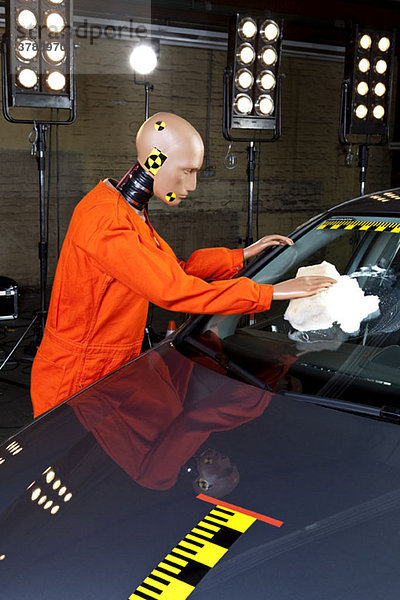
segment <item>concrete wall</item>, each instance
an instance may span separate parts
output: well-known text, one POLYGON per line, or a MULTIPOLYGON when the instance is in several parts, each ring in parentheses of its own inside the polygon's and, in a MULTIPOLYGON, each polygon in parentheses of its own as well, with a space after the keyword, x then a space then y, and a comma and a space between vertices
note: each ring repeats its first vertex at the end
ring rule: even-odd
MULTIPOLYGON (((283 86, 283 136, 277 143, 262 144, 259 189, 259 233, 288 233, 301 222, 331 205, 359 194, 359 170, 355 164, 349 168, 344 165, 345 152, 338 143, 338 118, 343 64, 329 61, 283 57, 282 71, 286 76, 283 86)), ((59 128, 61 182, 60 235, 62 240, 75 205, 103 176, 121 176, 135 160, 135 134, 144 117, 144 89, 134 84, 128 65, 129 43, 119 40, 97 40, 93 45, 82 39, 77 54, 79 76, 77 80, 78 116, 75 124, 59 128)), ((199 177, 198 190, 177 208, 168 207, 155 198, 150 204, 150 215, 154 225, 182 258, 186 258, 195 248, 215 245, 240 246, 239 239, 245 237, 247 218, 246 142, 232 145, 239 162, 234 170, 226 170, 224 160, 228 146, 222 135, 222 77, 226 59, 225 51, 212 51, 212 91, 209 163, 215 168, 215 177, 209 178, 199 177)), ((0 274, 14 278, 21 287, 37 287, 39 283, 39 262, 37 256, 39 233, 38 179, 36 161, 30 155, 29 126, 10 124, 0 119, 0 274)), ((189 120, 205 138, 209 78, 208 71, 211 51, 162 45, 159 66, 151 78, 154 88, 150 98, 150 114, 162 110, 175 112, 189 120)), ((371 151, 366 191, 385 188, 390 185, 390 154, 385 146, 371 151)), ((55 198, 55 180, 53 175, 49 220, 49 279, 53 276, 57 258, 57 216, 55 198)))

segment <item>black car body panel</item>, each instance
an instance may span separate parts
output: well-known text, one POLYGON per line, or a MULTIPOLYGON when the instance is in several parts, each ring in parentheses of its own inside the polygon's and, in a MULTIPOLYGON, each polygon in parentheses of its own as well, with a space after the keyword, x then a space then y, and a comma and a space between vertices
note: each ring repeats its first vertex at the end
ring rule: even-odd
MULTIPOLYGON (((18 600, 115 600, 140 597, 180 600, 187 597, 211 600, 241 600, 245 596, 257 599, 296 600, 397 600, 400 589, 400 510, 400 427, 380 417, 379 388, 365 388, 362 398, 354 396, 353 401, 377 406, 376 417, 327 408, 317 403, 301 402, 301 393, 285 396, 285 390, 268 391, 245 383, 206 356, 186 356, 181 352, 187 335, 199 329, 207 317, 199 317, 172 339, 164 342, 35 421, 0 447, 0 567, 1 597, 18 600), (201 565, 190 573, 191 588, 183 575, 152 579, 153 587, 143 581, 215 507, 212 497, 236 508, 239 513, 257 513, 255 521, 232 542, 214 566, 201 565), (282 523, 270 523, 259 516, 268 517, 282 523)), ((290 365, 296 377, 319 358, 322 368, 328 369, 324 352, 290 365)), ((223 340, 226 347, 246 337, 246 330, 223 340)), ((267 262, 280 253, 271 253, 263 260, 267 262)), ((347 352, 345 343, 339 351, 347 352)), ((244 356, 242 343, 239 358, 244 356)))

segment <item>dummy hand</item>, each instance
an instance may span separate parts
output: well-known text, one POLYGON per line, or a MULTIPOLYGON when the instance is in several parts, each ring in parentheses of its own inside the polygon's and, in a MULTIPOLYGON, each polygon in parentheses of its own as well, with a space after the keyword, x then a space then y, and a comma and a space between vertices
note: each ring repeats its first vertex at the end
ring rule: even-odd
POLYGON ((273 300, 284 300, 311 296, 328 288, 333 284, 336 283, 336 280, 323 276, 304 276, 288 280, 274 285, 273 286, 273 300))
POLYGON ((293 245, 295 243, 289 238, 281 235, 277 235, 273 235, 265 236, 250 246, 244 249, 244 258, 245 260, 257 255, 264 250, 270 247, 275 246, 289 245, 293 245))

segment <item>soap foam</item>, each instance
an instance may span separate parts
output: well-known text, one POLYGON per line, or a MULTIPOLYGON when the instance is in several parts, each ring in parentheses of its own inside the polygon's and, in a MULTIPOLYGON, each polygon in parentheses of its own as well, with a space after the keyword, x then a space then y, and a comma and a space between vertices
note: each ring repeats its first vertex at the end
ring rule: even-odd
POLYGON ((361 322, 370 315, 379 311, 379 297, 371 295, 366 296, 360 287, 356 279, 353 279, 346 275, 341 277, 334 265, 325 261, 317 265, 299 268, 296 277, 315 275, 329 277, 337 280, 337 283, 325 290, 309 297, 292 299, 283 317, 289 321, 293 328, 302 331, 322 330, 330 328, 336 322, 345 333, 355 333, 359 331, 361 322))

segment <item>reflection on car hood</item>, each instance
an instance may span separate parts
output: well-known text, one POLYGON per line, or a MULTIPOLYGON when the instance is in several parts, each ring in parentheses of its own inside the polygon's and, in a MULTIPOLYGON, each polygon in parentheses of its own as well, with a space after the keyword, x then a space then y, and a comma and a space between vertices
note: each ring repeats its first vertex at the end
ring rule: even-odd
POLYGON ((247 594, 255 598, 271 597, 278 600, 298 598, 352 599, 397 598, 400 581, 397 559, 400 496, 398 426, 301 403, 269 393, 208 370, 182 356, 167 341, 38 420, 0 448, 0 566, 3 597, 23 599, 103 599, 135 598, 177 598, 238 599, 247 594), (172 557, 197 567, 171 575, 145 580, 167 558, 173 548, 172 557), (212 540, 199 545, 202 523, 220 530, 212 540), (216 527, 223 512, 216 512, 208 500, 219 499, 227 520, 223 527, 216 527), (152 580, 157 592, 147 587, 152 580), (174 586, 181 591, 171 596, 174 586))

